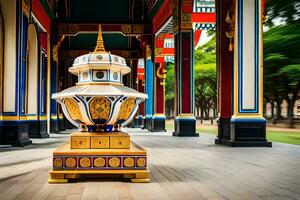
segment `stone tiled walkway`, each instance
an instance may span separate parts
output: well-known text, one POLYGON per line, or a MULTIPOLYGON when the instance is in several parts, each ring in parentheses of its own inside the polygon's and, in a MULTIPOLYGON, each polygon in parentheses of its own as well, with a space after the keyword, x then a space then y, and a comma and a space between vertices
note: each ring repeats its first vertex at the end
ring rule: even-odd
POLYGON ((182 138, 172 137, 170 133, 151 133, 137 129, 128 129, 132 136, 133 141, 146 148, 149 155, 149 169, 151 173, 151 183, 145 184, 136 184, 113 179, 92 179, 66 184, 47 184, 48 172, 51 166, 51 154, 54 149, 68 138, 68 134, 52 134, 50 139, 33 140, 33 145, 23 148, 16 148, 0 149, 0 200, 13 199, 18 199, 22 200, 31 199, 41 200, 46 199, 52 199, 56 200, 65 199, 75 200, 82 199, 201 199, 300 199, 300 147, 289 145, 274 143, 272 148, 232 148, 214 145, 214 137, 209 135, 201 134, 200 138, 182 138))

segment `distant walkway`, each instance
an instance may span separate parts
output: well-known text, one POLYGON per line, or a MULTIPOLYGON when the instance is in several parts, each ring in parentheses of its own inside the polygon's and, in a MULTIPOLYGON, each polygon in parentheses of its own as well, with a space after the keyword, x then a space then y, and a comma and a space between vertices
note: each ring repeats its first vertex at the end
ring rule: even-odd
MULTIPOLYGON (((267 130, 274 131, 281 131, 296 132, 300 132, 300 127, 299 125, 295 125, 295 128, 291 129, 286 127, 288 125, 280 123, 278 124, 267 124, 267 130)), ((213 122, 213 124, 211 124, 211 120, 203 120, 203 124, 198 118, 197 123, 197 128, 210 129, 217 129, 217 123, 215 119, 213 122)), ((174 120, 170 119, 169 121, 168 119, 166 123, 173 126, 174 122, 174 120)))
POLYGON ((274 148, 233 148, 213 145, 215 136, 203 134, 198 138, 184 138, 172 137, 170 133, 153 133, 136 129, 127 129, 132 136, 133 141, 146 148, 149 155, 149 169, 151 173, 151 184, 136 184, 113 179, 107 180, 100 179, 84 180, 78 182, 66 184, 47 184, 48 172, 51 167, 51 154, 54 149, 68 139, 68 134, 51 134, 51 138, 45 139, 33 139, 33 145, 22 148, 16 148, 0 149, 0 200, 14 199, 59 200, 65 199, 69 200, 84 199, 164 199, 231 199, 253 200, 258 199, 300 199, 300 147, 292 145, 274 143, 274 148))

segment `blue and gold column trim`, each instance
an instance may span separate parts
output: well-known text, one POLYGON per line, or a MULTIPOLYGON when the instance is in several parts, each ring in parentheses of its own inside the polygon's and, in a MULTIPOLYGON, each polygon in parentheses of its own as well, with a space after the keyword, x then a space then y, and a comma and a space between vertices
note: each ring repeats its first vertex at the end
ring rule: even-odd
POLYGON ((27 24, 23 22, 22 4, 22 0, 15 0, 11 1, 4 1, 1 5, 1 15, 3 21, 2 26, 2 35, 5 34, 3 43, 7 44, 3 47, 1 47, 3 51, 3 63, 0 63, 3 68, 2 70, 10 73, 1 74, 3 82, 2 81, 3 89, 1 94, 3 103, 0 114, 0 144, 7 144, 15 146, 22 146, 31 144, 31 141, 28 136, 28 131, 27 116, 23 116, 23 113, 21 109, 23 105, 21 100, 25 94, 21 92, 22 76, 22 46, 24 42, 23 39, 23 32, 26 28, 27 24))
POLYGON ((223 143, 232 146, 271 146, 272 144, 266 140, 266 121, 263 117, 262 112, 263 82, 262 31, 262 21, 261 0, 236 0, 235 38, 234 61, 234 90, 233 94, 234 96, 233 115, 231 121, 231 132, 230 141, 223 141, 223 143))

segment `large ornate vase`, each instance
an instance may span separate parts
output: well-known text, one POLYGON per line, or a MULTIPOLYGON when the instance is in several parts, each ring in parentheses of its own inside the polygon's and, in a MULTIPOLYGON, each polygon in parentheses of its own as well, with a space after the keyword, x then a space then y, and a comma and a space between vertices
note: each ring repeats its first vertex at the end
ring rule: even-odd
POLYGON ((138 92, 130 88, 126 87, 122 84, 122 76, 130 72, 131 70, 126 64, 125 59, 119 56, 103 51, 96 51, 76 58, 73 65, 68 71, 78 76, 78 83, 74 86, 59 93, 53 94, 53 98, 59 102, 65 115, 70 122, 81 129, 81 131, 98 132, 104 131, 109 132, 114 130, 118 130, 120 126, 125 126, 130 123, 138 109, 138 105, 147 98, 146 94, 138 92))
POLYGON ((70 135, 70 140, 66 143, 56 149, 53 153, 53 169, 50 173, 49 183, 55 183, 68 182, 69 179, 75 179, 87 175, 116 175, 131 179, 132 182, 149 182, 150 180, 147 168, 147 155, 146 150, 132 142, 128 133, 120 131, 120 127, 128 124, 133 118, 138 109, 138 105, 147 98, 146 94, 140 93, 130 88, 126 87, 122 84, 122 76, 130 72, 130 68, 126 64, 125 59, 116 55, 111 54, 104 49, 102 35, 100 25, 96 49, 94 52, 76 58, 73 65, 69 70, 73 74, 78 76, 78 83, 74 86, 52 96, 61 104, 63 112, 70 122, 80 128, 81 132, 75 132, 70 135))

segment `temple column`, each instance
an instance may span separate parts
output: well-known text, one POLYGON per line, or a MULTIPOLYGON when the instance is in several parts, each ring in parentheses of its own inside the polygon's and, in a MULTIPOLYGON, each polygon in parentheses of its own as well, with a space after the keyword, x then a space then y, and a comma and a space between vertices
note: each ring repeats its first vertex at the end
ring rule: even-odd
POLYGON ((152 41, 152 37, 148 36, 144 36, 146 37, 142 37, 142 43, 144 48, 145 62, 145 91, 148 96, 148 97, 145 102, 145 109, 144 128, 150 130, 151 130, 151 125, 153 114, 153 110, 154 82, 154 66, 152 60, 152 50, 153 46, 152 41))
POLYGON ((233 7, 233 1, 216 0, 216 11, 217 17, 216 21, 217 25, 217 64, 218 86, 218 121, 218 135, 215 143, 218 144, 222 143, 222 140, 230 140, 230 121, 233 114, 232 105, 232 85, 233 63, 233 47, 234 25, 232 18, 234 12, 233 7), (226 22, 226 18, 228 19, 232 19, 232 21, 226 22))
MULTIPOLYGON (((145 93, 145 59, 144 60, 143 58, 138 60, 137 71, 137 91, 143 93, 145 93)), ((145 106, 143 101, 140 105, 139 103, 138 115, 137 118, 138 122, 138 126, 142 128, 144 127, 144 122, 143 124, 145 113, 145 106)))
POLYGON ((175 120, 175 130, 172 136, 200 136, 196 132, 196 119, 194 115, 194 59, 193 61, 194 53, 194 39, 192 23, 191 15, 193 8, 193 1, 185 0, 174 0, 173 21, 173 25, 175 41, 175 111, 176 115, 175 120))
POLYGON ((261 0, 235 0, 235 21, 234 56, 233 79, 233 115, 231 119, 231 123, 230 140, 224 140, 224 144, 232 146, 271 146, 272 144, 266 140, 266 121, 263 117, 263 60, 262 25, 262 14, 261 0))
MULTIPOLYGON (((51 83, 50 88, 51 94, 50 96, 55 93, 59 92, 59 88, 60 84, 59 79, 59 70, 58 72, 59 64, 59 49, 61 45, 65 38, 66 37, 62 36, 56 41, 54 46, 53 47, 52 55, 51 68, 51 83)), ((60 127, 64 124, 64 120, 62 114, 60 114, 59 109, 58 103, 55 100, 51 99, 50 106, 50 117, 51 115, 50 124, 50 132, 56 132, 56 133, 63 129, 60 127)))
MULTIPOLYGON (((137 70, 138 66, 136 65, 138 65, 138 61, 136 60, 132 60, 130 61, 131 71, 131 88, 134 88, 132 89, 138 90, 138 75, 137 70)), ((131 127, 136 128, 140 128, 140 127, 138 123, 138 111, 134 117, 133 121, 131 123, 131 127)))
POLYGON ((1 7, 0 11, 3 18, 0 19, 0 35, 5 37, 0 37, 0 63, 1 67, 0 72, 0 97, 1 95, 0 104, 0 144, 3 145, 24 146, 32 143, 29 138, 28 129, 29 131, 26 113, 25 92, 22 90, 26 82, 24 74, 25 67, 26 49, 27 40, 26 37, 27 30, 26 17, 23 16, 22 11, 22 2, 19 0, 6 1, 0 0, 1 7))
MULTIPOLYGON (((59 126, 58 109, 58 105, 56 101, 52 99, 51 98, 50 105, 50 132, 59 132, 59 126)), ((51 63, 51 84, 50 88, 51 94, 50 96, 55 93, 58 92, 58 84, 57 79, 58 81, 57 72, 57 62, 53 61, 51 63)))
POLYGON ((153 132, 159 132, 166 131, 165 128, 165 123, 166 119, 165 112, 165 77, 166 79, 165 61, 162 53, 164 45, 164 34, 160 34, 155 40, 155 56, 154 61, 155 59, 154 74, 154 93, 153 104, 154 114, 152 119, 151 130, 153 132))
POLYGON ((146 63, 145 82, 145 91, 148 96, 148 98, 145 102, 145 113, 144 128, 151 130, 151 125, 153 114, 153 91, 154 87, 153 83, 154 83, 153 79, 154 75, 154 67, 151 58, 147 57, 146 59, 146 63))

